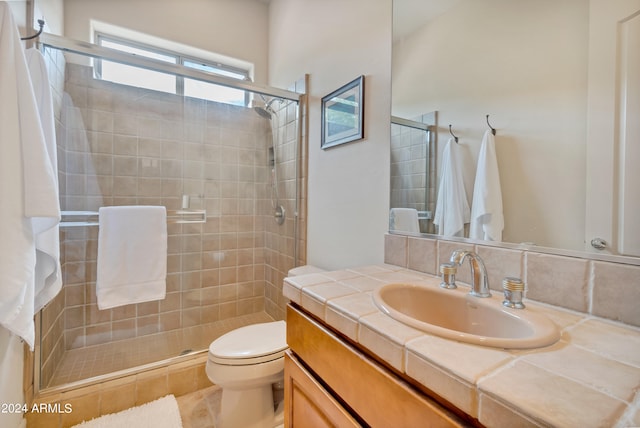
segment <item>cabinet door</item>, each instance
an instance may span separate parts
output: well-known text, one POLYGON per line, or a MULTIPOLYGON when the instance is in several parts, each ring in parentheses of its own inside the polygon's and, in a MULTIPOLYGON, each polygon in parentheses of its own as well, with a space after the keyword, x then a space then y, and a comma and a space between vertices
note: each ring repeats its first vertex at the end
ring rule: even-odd
POLYGON ((285 428, 295 428, 354 427, 362 427, 312 376, 289 351, 285 355, 285 428))

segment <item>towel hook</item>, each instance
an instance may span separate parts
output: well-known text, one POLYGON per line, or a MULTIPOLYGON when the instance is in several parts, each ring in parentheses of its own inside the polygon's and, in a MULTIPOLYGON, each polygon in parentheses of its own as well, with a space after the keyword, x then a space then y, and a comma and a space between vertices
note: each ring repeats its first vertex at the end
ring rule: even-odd
POLYGON ((492 134, 495 135, 496 135, 496 129, 492 127, 490 123, 489 122, 489 114, 486 115, 486 120, 487 124, 491 130, 492 134))
POLYGON ((450 133, 453 137, 455 142, 458 143, 459 139, 456 135, 453 134, 452 130, 452 126, 450 123, 449 127, 449 131, 450 133))
POLYGON ((37 38, 43 32, 43 28, 45 24, 45 21, 41 19, 38 19, 37 21, 39 25, 39 31, 35 34, 31 36, 23 37, 22 36, 21 40, 29 40, 37 38))

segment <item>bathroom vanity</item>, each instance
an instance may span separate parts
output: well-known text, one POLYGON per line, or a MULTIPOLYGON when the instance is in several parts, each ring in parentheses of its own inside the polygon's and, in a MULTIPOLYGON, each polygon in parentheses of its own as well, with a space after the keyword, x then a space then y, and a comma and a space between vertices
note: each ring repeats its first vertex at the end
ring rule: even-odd
POLYGON ((639 419, 640 398, 635 395, 640 386, 640 331, 633 327, 527 300, 527 309, 549 317, 561 331, 560 340, 549 346, 530 349, 507 349, 463 343, 429 334, 401 323, 380 311, 373 301, 372 293, 381 286, 390 283, 439 284, 438 277, 387 264, 285 278, 283 293, 291 301, 287 314, 287 342, 290 348, 285 361, 285 426, 485 426, 564 427, 635 426, 639 419))
POLYGON ((427 394, 418 390, 401 377, 340 335, 299 308, 289 305, 287 312, 287 341, 290 347, 285 359, 285 426, 342 427, 376 426, 385 427, 395 426, 402 427, 457 427, 470 425, 472 421, 460 418, 438 403, 427 394))

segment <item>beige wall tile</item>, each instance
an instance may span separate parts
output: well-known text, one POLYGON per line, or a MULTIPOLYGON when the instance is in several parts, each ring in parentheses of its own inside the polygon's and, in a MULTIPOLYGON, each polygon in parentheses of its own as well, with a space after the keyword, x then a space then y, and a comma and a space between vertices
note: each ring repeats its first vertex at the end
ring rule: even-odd
POLYGON ((176 396, 180 396, 192 392, 196 390, 197 383, 197 367, 178 368, 170 367, 168 375, 169 392, 176 396))
MULTIPOLYGON (((60 413, 48 412, 45 411, 41 412, 28 412, 26 416, 27 428, 55 428, 62 427, 62 418, 60 413)), ((40 404, 41 402, 37 403, 40 404)))
POLYGON ((437 264, 437 241, 432 239, 416 238, 408 237, 408 244, 407 267, 410 269, 437 275, 439 271, 437 264))
MULTIPOLYGON (((255 302, 253 298, 248 298, 250 299, 243 300, 239 300, 236 302, 237 312, 238 315, 248 315, 255 312, 255 302)), ((264 301, 264 298, 261 298, 260 301, 264 301)))
POLYGON ((63 288, 65 303, 68 306, 72 306, 81 305, 85 303, 85 286, 82 284, 78 285, 74 285, 64 286, 63 288))
POLYGON ((111 340, 111 327, 109 323, 99 324, 86 327, 86 337, 85 341, 87 346, 103 343, 105 343, 111 340))
POLYGON ((136 305, 125 305, 111 309, 112 317, 113 321, 128 319, 136 317, 136 305))
POLYGON ((588 310, 588 260, 529 252, 526 256, 526 277, 527 289, 526 296, 532 299, 583 312, 588 310))
POLYGON ((149 302, 145 302, 137 304, 137 317, 157 314, 159 311, 159 301, 151 301, 149 302))
POLYGON ((203 323, 209 323, 216 322, 221 320, 220 313, 220 308, 218 304, 203 306, 200 308, 201 312, 200 316, 203 323))
POLYGON ((121 411, 131 407, 134 407, 136 403, 136 385, 135 378, 130 378, 127 383, 115 385, 110 385, 109 382, 103 384, 100 396, 100 415, 104 415, 121 411))
POLYGON ((220 319, 226 319, 238 316, 237 303, 236 301, 230 301, 232 302, 227 302, 219 304, 219 309, 220 319))
POLYGON ((387 234, 385 237, 385 252, 384 261, 387 263, 405 267, 407 266, 407 236, 387 234))
POLYGON ((129 320, 114 321, 112 325, 112 336, 113 340, 120 340, 132 338, 136 336, 136 323, 135 319, 127 319, 129 320))
POLYGON ((64 394, 60 402, 63 406, 67 403, 71 405, 72 412, 60 414, 61 418, 62 426, 71 426, 86 420, 90 420, 100 414, 100 393, 97 391, 86 395, 65 399, 64 394))
POLYGON ((138 374, 136 380, 136 405, 143 404, 154 400, 168 394, 169 393, 168 382, 168 369, 166 367, 147 371, 138 374))
POLYGON ((640 311, 638 307, 640 300, 640 266, 636 266, 594 261, 593 294, 593 314, 640 327, 640 311))
POLYGON ((502 280, 506 277, 515 277, 524 279, 524 256, 522 251, 485 246, 477 246, 477 254, 483 259, 487 272, 490 286, 492 290, 502 291, 502 280))

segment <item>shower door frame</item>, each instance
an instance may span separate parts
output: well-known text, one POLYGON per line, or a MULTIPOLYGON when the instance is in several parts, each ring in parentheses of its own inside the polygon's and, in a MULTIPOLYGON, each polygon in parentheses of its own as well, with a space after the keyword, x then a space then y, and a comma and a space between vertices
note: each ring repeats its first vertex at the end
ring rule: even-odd
POLYGON ((168 74, 176 75, 240 90, 244 90, 270 97, 280 98, 295 102, 299 105, 302 94, 287 90, 267 86, 248 81, 235 79, 196 69, 136 55, 82 41, 67 38, 43 32, 39 37, 38 43, 39 47, 47 46, 67 52, 98 58, 168 74))
MULTIPOLYGON (((173 64, 135 55, 96 45, 88 42, 80 41, 48 33, 42 33, 37 42, 38 50, 47 47, 74 54, 102 59, 163 73, 180 76, 204 82, 241 90, 247 91, 269 97, 278 98, 296 103, 296 141, 295 148, 296 164, 298 164, 299 147, 302 142, 302 135, 300 131, 301 107, 305 94, 259 84, 249 81, 239 80, 191 68, 178 64, 173 64)), ((42 388, 40 376, 41 357, 40 353, 41 341, 41 310, 35 316, 36 339, 33 362, 33 369, 34 395, 43 390, 66 390, 74 387, 79 383, 87 385, 101 381, 101 379, 81 381, 72 384, 49 388, 42 388)), ((299 166, 296 166, 296 208, 294 214, 294 226, 293 261, 297 265, 299 249, 298 229, 300 204, 299 185, 299 166)), ((182 357, 173 357, 168 360, 163 360, 141 366, 143 369, 178 360, 182 357)), ((137 371, 141 367, 135 367, 123 370, 118 374, 123 375, 127 373, 137 371)), ((97 378, 101 378, 107 375, 102 375, 97 378)))

